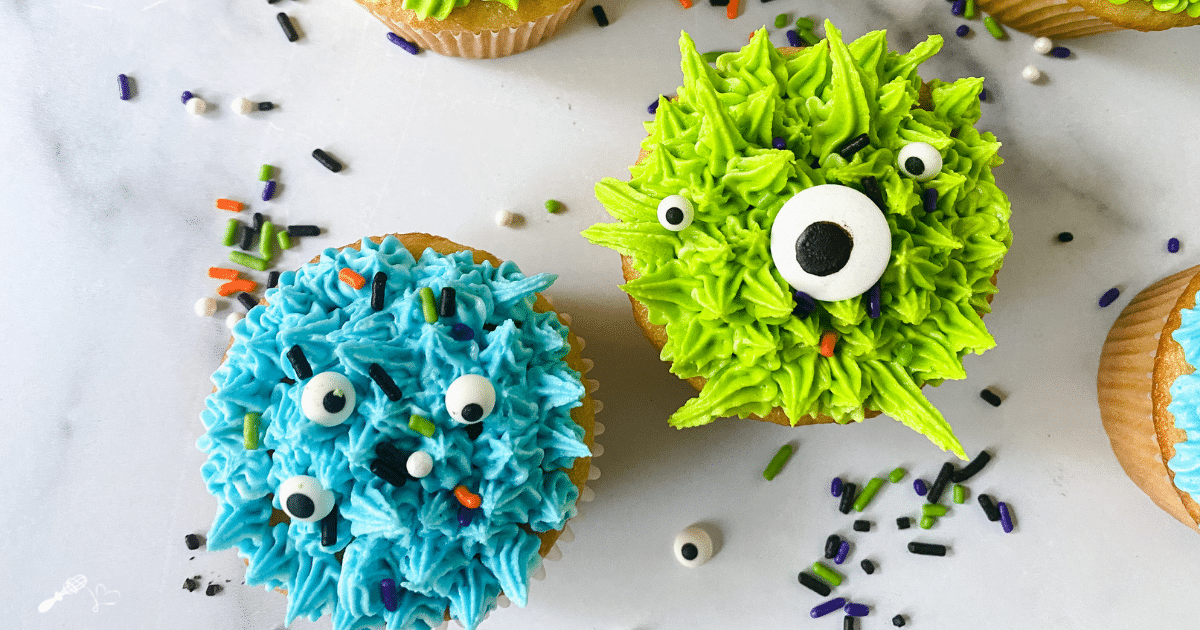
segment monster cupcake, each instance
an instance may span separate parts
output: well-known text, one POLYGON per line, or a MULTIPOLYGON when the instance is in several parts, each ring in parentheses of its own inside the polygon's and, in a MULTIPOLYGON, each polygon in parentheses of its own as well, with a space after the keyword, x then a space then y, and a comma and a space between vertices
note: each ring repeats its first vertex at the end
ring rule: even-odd
POLYGON ((328 614, 338 630, 386 622, 388 628, 427 630, 452 617, 471 630, 503 598, 524 606, 530 579, 572 515, 589 473, 595 404, 582 377, 591 364, 579 356, 582 344, 539 293, 552 285, 553 275, 524 276, 516 265, 427 234, 368 238, 339 250, 331 249, 296 272, 283 272, 277 287, 238 324, 201 418, 207 430, 197 444, 209 456, 201 471, 218 509, 208 538, 211 549, 236 548, 247 564, 246 583, 287 591, 286 622, 328 614))
POLYGON ((996 345, 981 319, 995 290, 994 280, 1011 241, 1008 199, 994 184, 991 168, 1001 163, 995 137, 976 130, 982 79, 921 82, 916 67, 939 51, 943 40, 935 35, 906 53, 889 52, 884 31, 872 32, 847 45, 834 25, 826 23, 828 38, 811 47, 783 53, 772 46, 761 29, 744 49, 719 56, 714 67, 704 62, 686 33, 680 39, 684 83, 675 99, 662 98, 629 181, 606 178, 596 186, 596 196, 618 222, 593 225, 583 233, 591 242, 619 251, 636 319, 676 375, 691 382, 700 392, 668 419, 674 427, 693 427, 727 416, 752 417, 787 425, 859 421, 882 412, 925 435, 939 447, 966 458, 948 423, 921 392, 922 386, 965 377, 961 358, 996 345))
POLYGON ((1064 39, 1128 29, 1143 31, 1159 31, 1171 28, 1200 24, 1200 0, 978 0, 979 8, 1003 24, 1032 35, 1064 39))

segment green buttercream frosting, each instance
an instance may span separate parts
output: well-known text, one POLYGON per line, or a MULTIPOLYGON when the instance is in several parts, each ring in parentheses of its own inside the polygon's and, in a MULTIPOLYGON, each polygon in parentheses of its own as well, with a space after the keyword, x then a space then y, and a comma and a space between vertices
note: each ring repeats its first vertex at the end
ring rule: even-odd
POLYGON ((965 459, 962 448, 945 419, 922 394, 921 385, 966 377, 961 358, 996 345, 981 319, 995 290, 992 280, 1011 242, 1009 201, 995 185, 991 168, 1001 163, 994 135, 976 131, 982 78, 928 82, 927 109, 918 108, 922 86, 916 67, 939 51, 943 39, 934 35, 905 54, 888 51, 885 31, 872 32, 847 45, 834 25, 826 23, 827 40, 787 55, 779 53, 761 29, 744 49, 719 56, 714 68, 705 62, 686 33, 680 39, 684 80, 677 99, 662 98, 642 146, 646 156, 631 168, 630 182, 607 178, 596 185, 596 196, 618 222, 593 225, 582 234, 592 242, 629 256, 639 277, 622 288, 647 307, 649 322, 665 327, 669 338, 661 354, 680 378, 705 377, 707 386, 669 419, 676 428, 702 425, 724 416, 765 415, 778 406, 793 420, 820 413, 842 423, 862 420, 867 409, 886 413, 965 459), (882 316, 871 320, 861 297, 821 303, 806 317, 793 316, 792 290, 771 262, 771 225, 784 202, 799 191, 820 184, 840 184, 861 190, 860 179, 874 175, 885 195, 886 219, 892 233, 891 258, 881 279, 882 316), (945 164, 937 176, 922 183, 897 171, 897 151, 910 142, 926 142, 938 150, 945 164), (658 201, 676 193, 689 199, 695 211, 694 223, 680 232, 669 231, 658 222, 658 201), (848 161, 835 152, 842 143, 865 132, 871 142, 848 161), (831 330, 841 335, 831 358, 818 352, 821 333, 831 330), (920 195, 928 187, 938 192, 936 211, 924 212, 920 195), (774 138, 783 138, 788 149, 772 149, 774 138))
MULTIPOLYGON (((1141 1, 1147 1, 1157 11, 1174 14, 1185 13, 1190 17, 1195 18, 1200 17, 1200 0, 1138 0, 1141 1)), ((1112 4, 1119 5, 1125 4, 1131 0, 1109 0, 1112 4)))
MULTIPOLYGON (((431 17, 437 20, 444 20, 454 9, 461 8, 468 4, 473 0, 403 0, 402 8, 415 12, 419 18, 423 20, 431 17)), ((519 0, 475 0, 479 1, 492 1, 499 2, 511 9, 516 10, 519 0)))

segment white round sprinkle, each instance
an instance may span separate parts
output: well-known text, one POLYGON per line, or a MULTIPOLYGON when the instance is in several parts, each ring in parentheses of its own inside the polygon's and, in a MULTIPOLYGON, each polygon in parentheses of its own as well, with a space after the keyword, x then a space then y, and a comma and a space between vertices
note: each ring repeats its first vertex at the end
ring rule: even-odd
POLYGON ((1033 65, 1031 64, 1023 69, 1021 74, 1024 79, 1029 82, 1037 82, 1042 76, 1041 71, 1033 65))
POLYGON ((217 309, 216 299, 210 297, 205 297, 198 299, 194 306, 194 311, 197 316, 204 317, 210 317, 214 315, 217 309))
POLYGON ((235 325, 245 317, 244 313, 234 311, 227 316, 225 320, 225 324, 229 329, 233 329, 235 325))
POLYGON ((432 470, 433 464, 431 456, 424 451, 416 451, 411 454, 407 460, 406 467, 409 474, 415 478, 423 478, 429 474, 432 470))
POLYGON ((198 97, 193 97, 188 100, 185 105, 188 113, 195 115, 203 114, 207 109, 207 103, 198 97))
POLYGON ((1053 46, 1052 40, 1046 37, 1038 37, 1033 44, 1033 50, 1038 53, 1044 55, 1049 53, 1053 46))
POLYGON ((255 109, 255 104, 248 99, 243 97, 239 97, 232 102, 232 109, 243 115, 248 115, 255 109))
POLYGON ((514 227, 518 226, 522 223, 523 217, 520 215, 507 210, 501 210, 495 214, 495 221, 497 225, 504 227, 514 227))

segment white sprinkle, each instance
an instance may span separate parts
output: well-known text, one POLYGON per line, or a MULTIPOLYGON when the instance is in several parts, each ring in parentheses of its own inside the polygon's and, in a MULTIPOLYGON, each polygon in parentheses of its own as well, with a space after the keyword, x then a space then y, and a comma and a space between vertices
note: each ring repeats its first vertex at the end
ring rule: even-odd
POLYGON ((243 97, 239 97, 233 101, 231 105, 234 110, 243 115, 249 115, 255 108, 255 103, 251 102, 250 100, 243 97))
POLYGON ((199 97, 194 97, 194 96, 188 100, 185 105, 188 113, 195 115, 203 114, 207 109, 207 103, 199 97))
POLYGON ((406 465, 406 469, 411 476, 417 478, 423 478, 429 474, 432 470, 433 464, 431 456, 424 451, 419 450, 412 453, 407 460, 406 465))
POLYGON ((495 214, 495 221, 497 225, 505 227, 519 227, 523 222, 523 216, 507 210, 501 210, 495 214))
POLYGON ((229 329, 233 329, 235 325, 245 317, 244 313, 234 311, 227 316, 225 320, 225 324, 229 329))
POLYGON ((194 311, 197 316, 204 317, 210 317, 214 315, 217 309, 216 299, 209 297, 204 297, 199 299, 198 299, 194 306, 194 311))
POLYGON ((1033 44, 1033 50, 1038 53, 1044 55, 1049 53, 1053 46, 1052 40, 1046 37, 1038 37, 1033 44))
POLYGON ((1042 75, 1041 71, 1033 65, 1031 64, 1022 69, 1021 76, 1027 81, 1033 83, 1038 81, 1041 79, 1042 75))

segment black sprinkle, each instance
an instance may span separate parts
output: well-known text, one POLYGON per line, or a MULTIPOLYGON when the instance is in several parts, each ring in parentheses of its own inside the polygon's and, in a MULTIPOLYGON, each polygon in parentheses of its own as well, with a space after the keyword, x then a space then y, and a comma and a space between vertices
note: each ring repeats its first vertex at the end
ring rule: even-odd
POLYGON ((891 619, 893 626, 898 627, 903 627, 906 623, 906 619, 903 615, 897 614, 891 619))
POLYGON ((986 389, 981 390, 979 396, 985 401, 993 407, 997 407, 1001 405, 1002 399, 994 392, 990 389, 986 389))
POLYGON ((864 572, 868 574, 873 574, 875 570, 875 566, 874 563, 867 559, 865 559, 860 562, 860 565, 864 572))
POLYGON ((831 587, 827 584, 814 576, 806 572, 800 572, 798 575, 798 582, 802 585, 823 597, 828 596, 831 591, 831 587))
POLYGON ((984 511, 989 521, 999 521, 1001 517, 999 510, 993 498, 987 494, 979 494, 977 500, 984 511))
POLYGON ((396 402, 400 400, 403 396, 402 392, 384 368, 378 364, 373 363, 369 366, 368 371, 371 378, 380 388, 390 401, 396 402))
POLYGON ((271 271, 268 275, 267 284, 267 288, 273 288, 277 287, 280 275, 280 271, 271 271))
POLYGON ((721 7, 728 6, 730 0, 710 0, 710 5, 716 7, 721 7))
POLYGON ((852 508, 854 501, 857 488, 856 484, 848 482, 843 484, 843 493, 840 500, 839 511, 843 514, 848 514, 852 508))
POLYGON ((477 439, 482 432, 483 428, 483 424, 480 422, 469 424, 465 428, 468 438, 473 441, 477 439))
POLYGON ((868 134, 864 133, 846 141, 834 150, 844 159, 849 160, 859 151, 868 146, 869 142, 869 138, 868 134))
POLYGON ((314 225, 289 225, 287 228, 287 233, 292 237, 297 237, 318 236, 321 232, 319 227, 314 225))
POLYGON ((961 483, 968 480, 977 473, 990 461, 991 457, 990 453, 986 451, 982 451, 969 464, 960 470, 954 473, 952 480, 956 483, 961 483))
POLYGON ((882 190, 874 176, 866 176, 859 181, 863 189, 863 193, 875 203, 880 210, 886 212, 886 205, 882 190))
POLYGON ((237 296, 238 301, 249 311, 258 305, 258 300, 250 294, 246 292, 240 292, 237 296))
POLYGON ((278 2, 281 0, 267 0, 268 4, 273 4, 278 2))
POLYGON ((902 530, 911 527, 911 519, 908 517, 898 517, 896 520, 897 528, 902 530))
POLYGON ((369 467, 371 472, 393 486, 397 487, 401 487, 408 481, 408 475, 389 466, 381 459, 376 458, 372 461, 369 467))
POLYGON ((948 486, 955 471, 954 463, 949 462, 944 463, 937 476, 930 487, 926 498, 928 503, 937 503, 948 486))
POLYGON ((338 517, 339 511, 337 505, 335 504, 329 514, 324 517, 321 521, 321 542, 322 546, 329 547, 336 545, 338 537, 338 517))
POLYGON ((240 241, 239 245, 242 250, 247 251, 252 250, 258 231, 249 226, 242 224, 240 231, 240 241))
POLYGON ((293 345, 286 353, 288 359, 298 380, 303 380, 309 378, 313 375, 312 369, 302 349, 297 345, 293 345))
POLYGON ((456 297, 456 292, 454 288, 450 287, 444 287, 441 291, 438 306, 438 313, 439 317, 453 317, 457 314, 456 297))
POLYGON ((219 584, 209 583, 204 593, 208 596, 214 596, 221 592, 224 588, 219 584))
POLYGON ((1063 231, 1059 233, 1056 238, 1059 242, 1063 243, 1067 243, 1073 241, 1074 235, 1070 232, 1063 231))
POLYGON ((605 27, 609 25, 609 20, 606 15, 604 8, 600 5, 594 5, 592 8, 592 12, 597 24, 601 27, 605 27))
POLYGON ((265 222, 265 216, 260 212, 255 212, 252 217, 252 222, 253 228, 256 232, 261 231, 262 226, 265 222))
POLYGON ((856 520, 853 524, 853 530, 861 532, 866 532, 870 531, 871 527, 871 522, 864 520, 856 520))
POLYGON ((928 213, 936 211, 938 199, 938 191, 934 188, 927 188, 922 193, 922 204, 924 212, 928 213))
POLYGON ((268 101, 267 101, 257 103, 257 109, 260 111, 270 111, 275 107, 273 103, 268 101))
POLYGON ((290 384, 294 384, 297 382, 295 380, 285 376, 285 377, 281 378, 280 381, 282 383, 292 385, 290 384))
POLYGON ((300 38, 292 22, 285 12, 279 12, 276 17, 285 35, 289 42, 295 42, 300 38))
POLYGON ((482 325, 482 329, 485 331, 490 332, 496 330, 497 326, 494 324, 488 323, 486 323, 482 325))
POLYGON ((319 148, 313 150, 312 155, 315 159, 329 170, 335 173, 340 172, 343 168, 343 164, 332 156, 323 150, 319 148))
POLYGON ((843 622, 843 630, 856 630, 857 625, 856 622, 856 618, 850 615, 845 615, 843 622))
POLYGON ((911 542, 906 546, 911 553, 919 555, 946 556, 947 549, 945 545, 927 543, 911 542))
POLYGON ((205 542, 203 537, 193 533, 185 535, 185 544, 189 550, 195 550, 200 548, 205 542))
POLYGON ((371 306, 373 310, 378 311, 382 310, 384 306, 387 276, 385 272, 381 271, 375 273, 372 280, 371 299, 371 306))
POLYGON ((836 557, 841 543, 841 538, 836 534, 832 534, 826 539, 824 550, 824 557, 827 559, 832 559, 836 557))
POLYGON ((196 579, 192 578, 186 578, 183 584, 182 588, 190 592, 194 592, 198 587, 199 589, 199 584, 196 579))
POLYGON ((398 471, 407 471, 407 456, 395 446, 389 442, 384 441, 377 444, 374 450, 377 457, 383 460, 383 463, 398 471))

